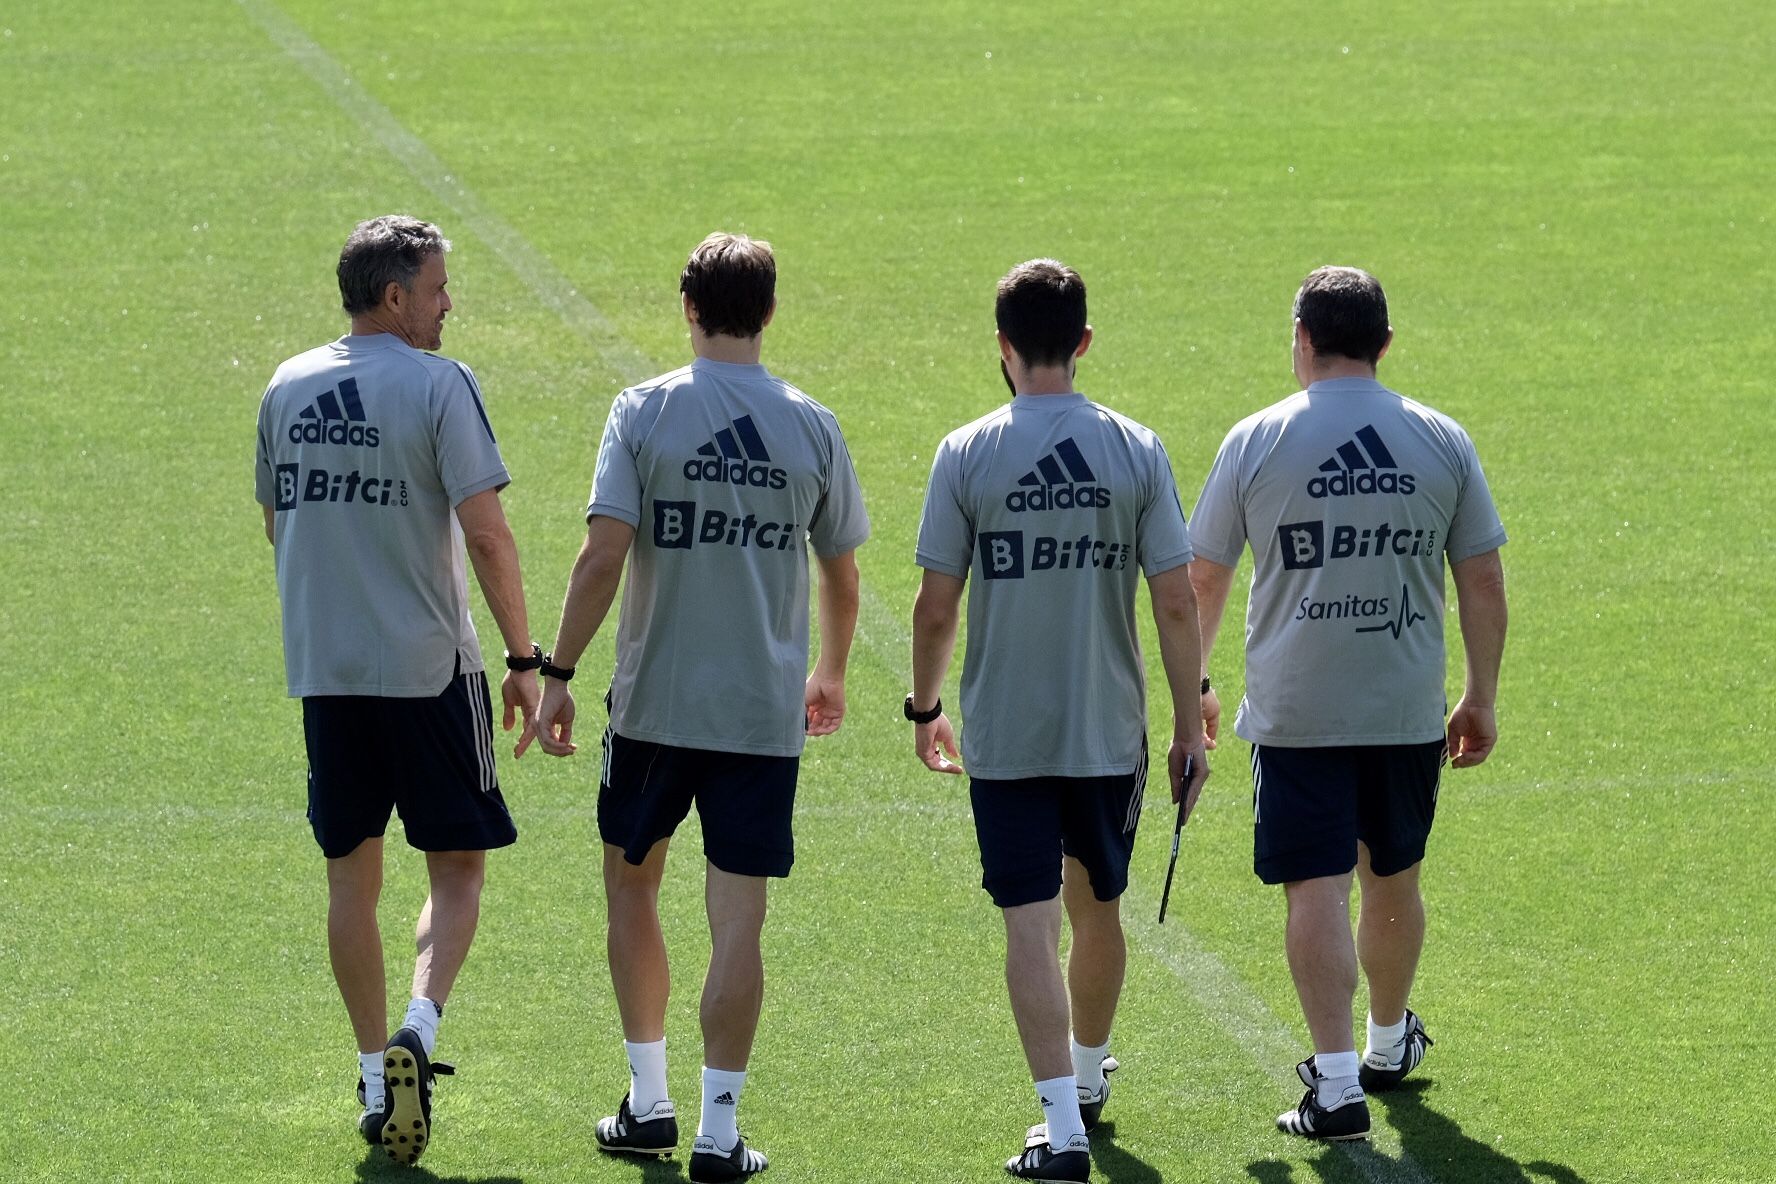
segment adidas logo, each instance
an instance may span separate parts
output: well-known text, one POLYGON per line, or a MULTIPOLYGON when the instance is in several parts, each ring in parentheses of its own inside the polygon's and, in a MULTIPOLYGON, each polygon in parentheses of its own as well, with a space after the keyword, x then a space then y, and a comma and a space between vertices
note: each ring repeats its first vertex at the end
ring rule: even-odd
POLYGON ((730 484, 782 490, 787 485, 787 474, 784 469, 769 467, 770 455, 750 416, 742 416, 714 434, 712 441, 697 448, 697 455, 706 459, 690 459, 685 462, 683 473, 687 480, 730 484))
POLYGON ((735 1100, 730 1092, 724 1091, 713 1100, 714 1104, 731 1106, 735 1105, 735 1100))
POLYGON ((289 427, 288 438, 293 443, 351 445, 375 448, 379 446, 379 430, 365 424, 366 417, 355 379, 343 378, 336 389, 323 392, 311 405, 298 412, 297 421, 289 427))
POLYGON ((1333 456, 1322 462, 1318 469, 1326 476, 1314 476, 1307 484, 1307 492, 1315 499, 1373 493, 1415 493, 1415 475, 1396 472, 1399 466, 1372 424, 1357 430, 1352 439, 1339 446, 1333 456))
POLYGON ((1103 508, 1110 504, 1110 491, 1096 485, 1097 478, 1071 437, 1056 444, 1051 452, 1038 460, 1035 468, 1018 479, 1019 488, 1006 495, 1005 504, 1010 511, 1017 512, 1080 508, 1103 508))

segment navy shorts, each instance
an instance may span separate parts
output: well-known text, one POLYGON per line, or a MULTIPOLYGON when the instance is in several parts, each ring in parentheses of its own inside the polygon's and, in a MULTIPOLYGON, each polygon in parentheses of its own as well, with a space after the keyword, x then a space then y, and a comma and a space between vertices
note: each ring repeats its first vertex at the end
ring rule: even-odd
POLYGON ((1001 780, 971 778, 970 793, 983 870, 982 885, 998 908, 1009 908, 1053 899, 1061 891, 1063 855, 1074 858, 1086 868, 1096 900, 1116 900, 1127 888, 1129 867, 1142 806, 1147 772, 1147 754, 1144 746, 1137 767, 1131 774, 1097 777, 1043 777, 1001 780))
POLYGON ((1347 874, 1356 866, 1359 841, 1369 848, 1372 871, 1381 876, 1395 875, 1422 861, 1433 822, 1441 772, 1447 758, 1443 739, 1420 744, 1297 748, 1253 745, 1252 758, 1254 789, 1254 870, 1267 885, 1347 874))
POLYGON ((605 843, 622 848, 626 861, 639 866, 658 842, 671 836, 695 803, 702 826, 705 858, 718 869, 736 875, 786 878, 794 861, 792 818, 800 758, 696 749, 626 738, 607 728, 604 737, 604 762, 597 808, 599 833, 605 843))
POLYGON ((484 672, 458 674, 437 697, 312 696, 302 699, 308 764, 308 817, 316 839, 328 859, 347 856, 366 839, 384 836, 392 808, 399 811, 408 844, 423 851, 486 850, 515 843, 516 830, 499 789, 494 758, 490 694, 484 672))

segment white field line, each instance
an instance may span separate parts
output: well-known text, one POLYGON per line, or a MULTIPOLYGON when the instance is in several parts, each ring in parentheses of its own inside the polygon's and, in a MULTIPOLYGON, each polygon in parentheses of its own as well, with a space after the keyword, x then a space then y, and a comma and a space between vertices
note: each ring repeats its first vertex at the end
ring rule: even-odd
MULTIPOLYGON (((351 117, 391 153, 454 216, 454 222, 487 243, 544 306, 557 312, 604 360, 622 381, 631 382, 655 373, 655 368, 543 254, 474 196, 418 137, 401 125, 391 112, 356 84, 346 70, 274 4, 264 0, 236 0, 242 9, 351 117)), ((1229 968, 1178 925, 1167 930, 1135 920, 1129 925, 1130 935, 1195 993, 1207 1012, 1292 1094, 1298 1086, 1291 1068, 1300 1049, 1291 1032, 1229 968)), ((891 669, 906 669, 910 661, 910 634, 906 624, 866 587, 859 622, 859 640, 891 669)), ((1431 1178, 1401 1152, 1395 1159, 1371 1149, 1340 1144, 1340 1148, 1371 1184, 1431 1184, 1431 1178)))

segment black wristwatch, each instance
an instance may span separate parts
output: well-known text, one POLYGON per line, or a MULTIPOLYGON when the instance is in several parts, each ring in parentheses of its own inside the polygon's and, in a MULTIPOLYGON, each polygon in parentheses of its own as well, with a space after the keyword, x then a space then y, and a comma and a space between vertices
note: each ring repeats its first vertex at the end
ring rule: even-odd
POLYGON ((516 656, 509 651, 505 652, 505 661, 507 669, 514 672, 527 672, 537 670, 545 664, 545 656, 541 646, 533 642, 532 653, 525 656, 516 656))
POLYGON ((1204 675, 1201 681, 1200 690, 1199 694, 1206 694, 1210 692, 1211 688, 1210 676, 1204 675))
POLYGON ((929 711, 920 712, 914 709, 914 693, 908 692, 903 704, 903 713, 906 719, 917 724, 927 724, 937 719, 943 712, 943 705, 940 697, 929 711))
POLYGON ((571 681, 575 674, 575 667, 571 666, 564 667, 556 666, 552 661, 552 655, 543 655, 540 660, 540 669, 543 677, 556 679, 564 683, 571 681))

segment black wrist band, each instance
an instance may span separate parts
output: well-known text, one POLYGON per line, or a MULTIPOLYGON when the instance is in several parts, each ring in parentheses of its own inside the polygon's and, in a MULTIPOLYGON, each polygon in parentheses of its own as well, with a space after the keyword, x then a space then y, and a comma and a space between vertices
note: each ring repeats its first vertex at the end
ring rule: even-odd
POLYGON ((564 683, 571 681, 575 674, 575 666, 561 667, 554 665, 551 659, 553 655, 546 655, 541 658, 540 669, 543 677, 553 678, 564 683))
POLYGON ((540 646, 533 642, 531 654, 526 656, 515 656, 509 650, 505 654, 505 661, 507 669, 514 672, 525 672, 537 670, 544 665, 545 656, 540 646))
POLYGON ((1206 694, 1210 692, 1211 688, 1210 678, 1206 674, 1201 681, 1199 694, 1206 694))
POLYGON ((914 697, 912 693, 908 693, 903 704, 903 713, 906 719, 917 724, 925 724, 936 720, 943 712, 941 697, 937 700, 933 707, 927 711, 916 711, 914 707, 914 697))

